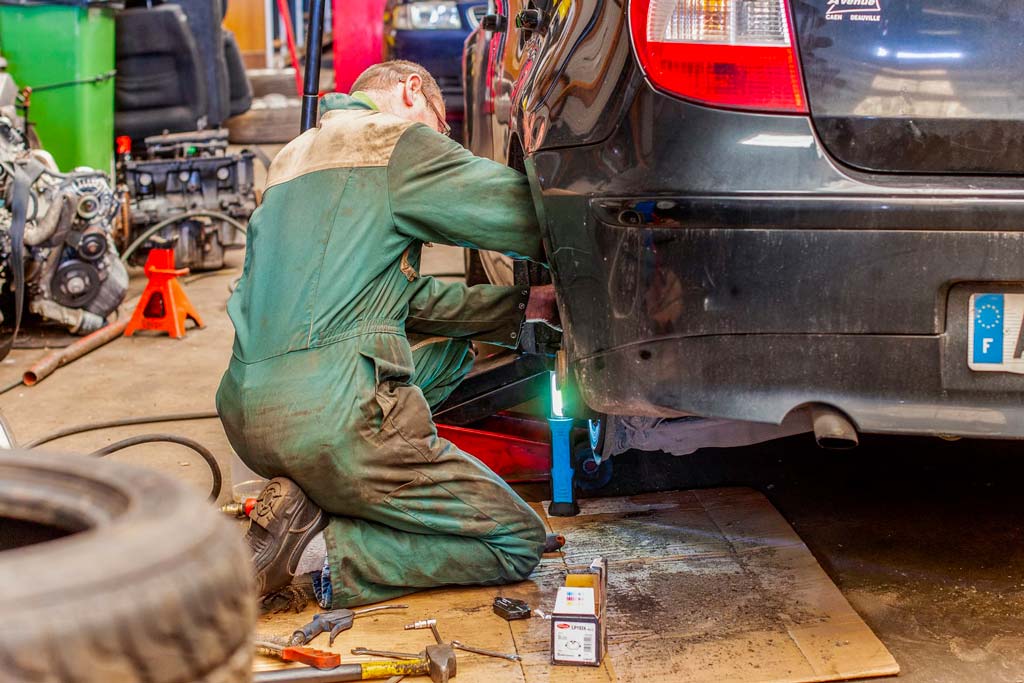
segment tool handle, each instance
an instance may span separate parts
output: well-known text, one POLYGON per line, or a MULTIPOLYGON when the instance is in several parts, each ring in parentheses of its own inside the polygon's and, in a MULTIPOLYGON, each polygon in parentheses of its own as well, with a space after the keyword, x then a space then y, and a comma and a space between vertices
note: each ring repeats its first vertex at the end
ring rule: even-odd
POLYGON ((308 647, 296 646, 284 647, 279 655, 282 660, 286 661, 302 663, 318 669, 333 669, 341 665, 341 659, 339 654, 308 647))
POLYGON ((294 645, 303 645, 310 642, 314 638, 325 631, 326 627, 320 615, 316 615, 311 621, 294 632, 290 642, 294 645))
POLYGON ((396 661, 376 661, 360 663, 362 680, 385 679, 395 676, 414 676, 427 675, 429 671, 429 663, 425 660, 400 660, 396 661))

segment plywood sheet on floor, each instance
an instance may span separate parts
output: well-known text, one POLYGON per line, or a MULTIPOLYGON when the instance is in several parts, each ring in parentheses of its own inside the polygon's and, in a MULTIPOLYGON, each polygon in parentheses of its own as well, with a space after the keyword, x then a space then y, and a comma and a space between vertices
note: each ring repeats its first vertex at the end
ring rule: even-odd
MULTIPOLYGON (((494 650, 520 653, 520 664, 460 652, 458 680, 466 682, 522 681, 526 683, 658 682, 813 682, 898 674, 897 663, 830 580, 790 526, 761 494, 745 488, 662 493, 581 501, 582 515, 572 518, 546 518, 550 528, 569 539, 564 552, 547 556, 529 581, 501 588, 469 588, 432 591, 403 598, 409 609, 362 618, 336 641, 334 649, 346 655, 355 646, 414 652, 431 642, 430 631, 403 631, 404 623, 436 617, 443 637, 494 650), (538 618, 507 623, 491 613, 490 602, 498 594, 527 600, 532 606, 549 609, 567 568, 587 565, 597 555, 610 561, 609 652, 601 668, 551 667, 548 661, 548 623, 538 618)), ((304 614, 264 616, 260 631, 285 636, 314 614, 309 608, 304 614)), ((260 667, 279 666, 264 659, 260 667)), ((361 660, 348 654, 344 661, 361 660)), ((317 646, 327 646, 323 636, 317 646)))

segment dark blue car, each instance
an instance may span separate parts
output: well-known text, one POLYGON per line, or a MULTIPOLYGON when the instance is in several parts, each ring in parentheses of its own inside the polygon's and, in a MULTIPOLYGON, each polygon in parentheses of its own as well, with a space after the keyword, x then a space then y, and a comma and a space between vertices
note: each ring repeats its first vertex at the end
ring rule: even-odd
POLYGON ((477 27, 479 20, 487 11, 486 1, 457 2, 453 0, 419 0, 411 1, 389 0, 385 8, 384 59, 403 59, 416 62, 426 67, 438 82, 444 95, 448 122, 452 127, 454 138, 461 140, 464 104, 461 65, 463 45, 470 32, 477 27))

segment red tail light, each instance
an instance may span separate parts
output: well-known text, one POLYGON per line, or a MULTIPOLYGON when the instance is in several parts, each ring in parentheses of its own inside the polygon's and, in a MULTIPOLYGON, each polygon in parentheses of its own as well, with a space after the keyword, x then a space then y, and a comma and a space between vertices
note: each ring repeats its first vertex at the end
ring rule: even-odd
POLYGON ((788 113, 807 113, 807 108, 786 0, 629 0, 630 28, 639 62, 653 85, 670 93, 711 105, 729 108, 788 113))

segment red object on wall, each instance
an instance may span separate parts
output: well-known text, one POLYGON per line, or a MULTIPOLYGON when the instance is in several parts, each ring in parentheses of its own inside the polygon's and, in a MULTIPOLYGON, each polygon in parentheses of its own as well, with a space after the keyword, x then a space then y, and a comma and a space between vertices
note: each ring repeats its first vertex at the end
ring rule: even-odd
POLYGON ((199 328, 204 326, 198 313, 192 305, 176 277, 187 274, 189 269, 175 269, 174 264, 174 249, 150 249, 144 269, 148 282, 124 333, 125 336, 132 336, 137 330, 152 330, 165 331, 173 338, 180 338, 184 336, 186 319, 191 318, 199 328))
POLYGON ((362 0, 358 2, 346 2, 342 0, 332 0, 333 32, 333 57, 335 73, 335 91, 348 93, 353 82, 366 68, 381 61, 383 50, 383 17, 385 0, 362 0))

